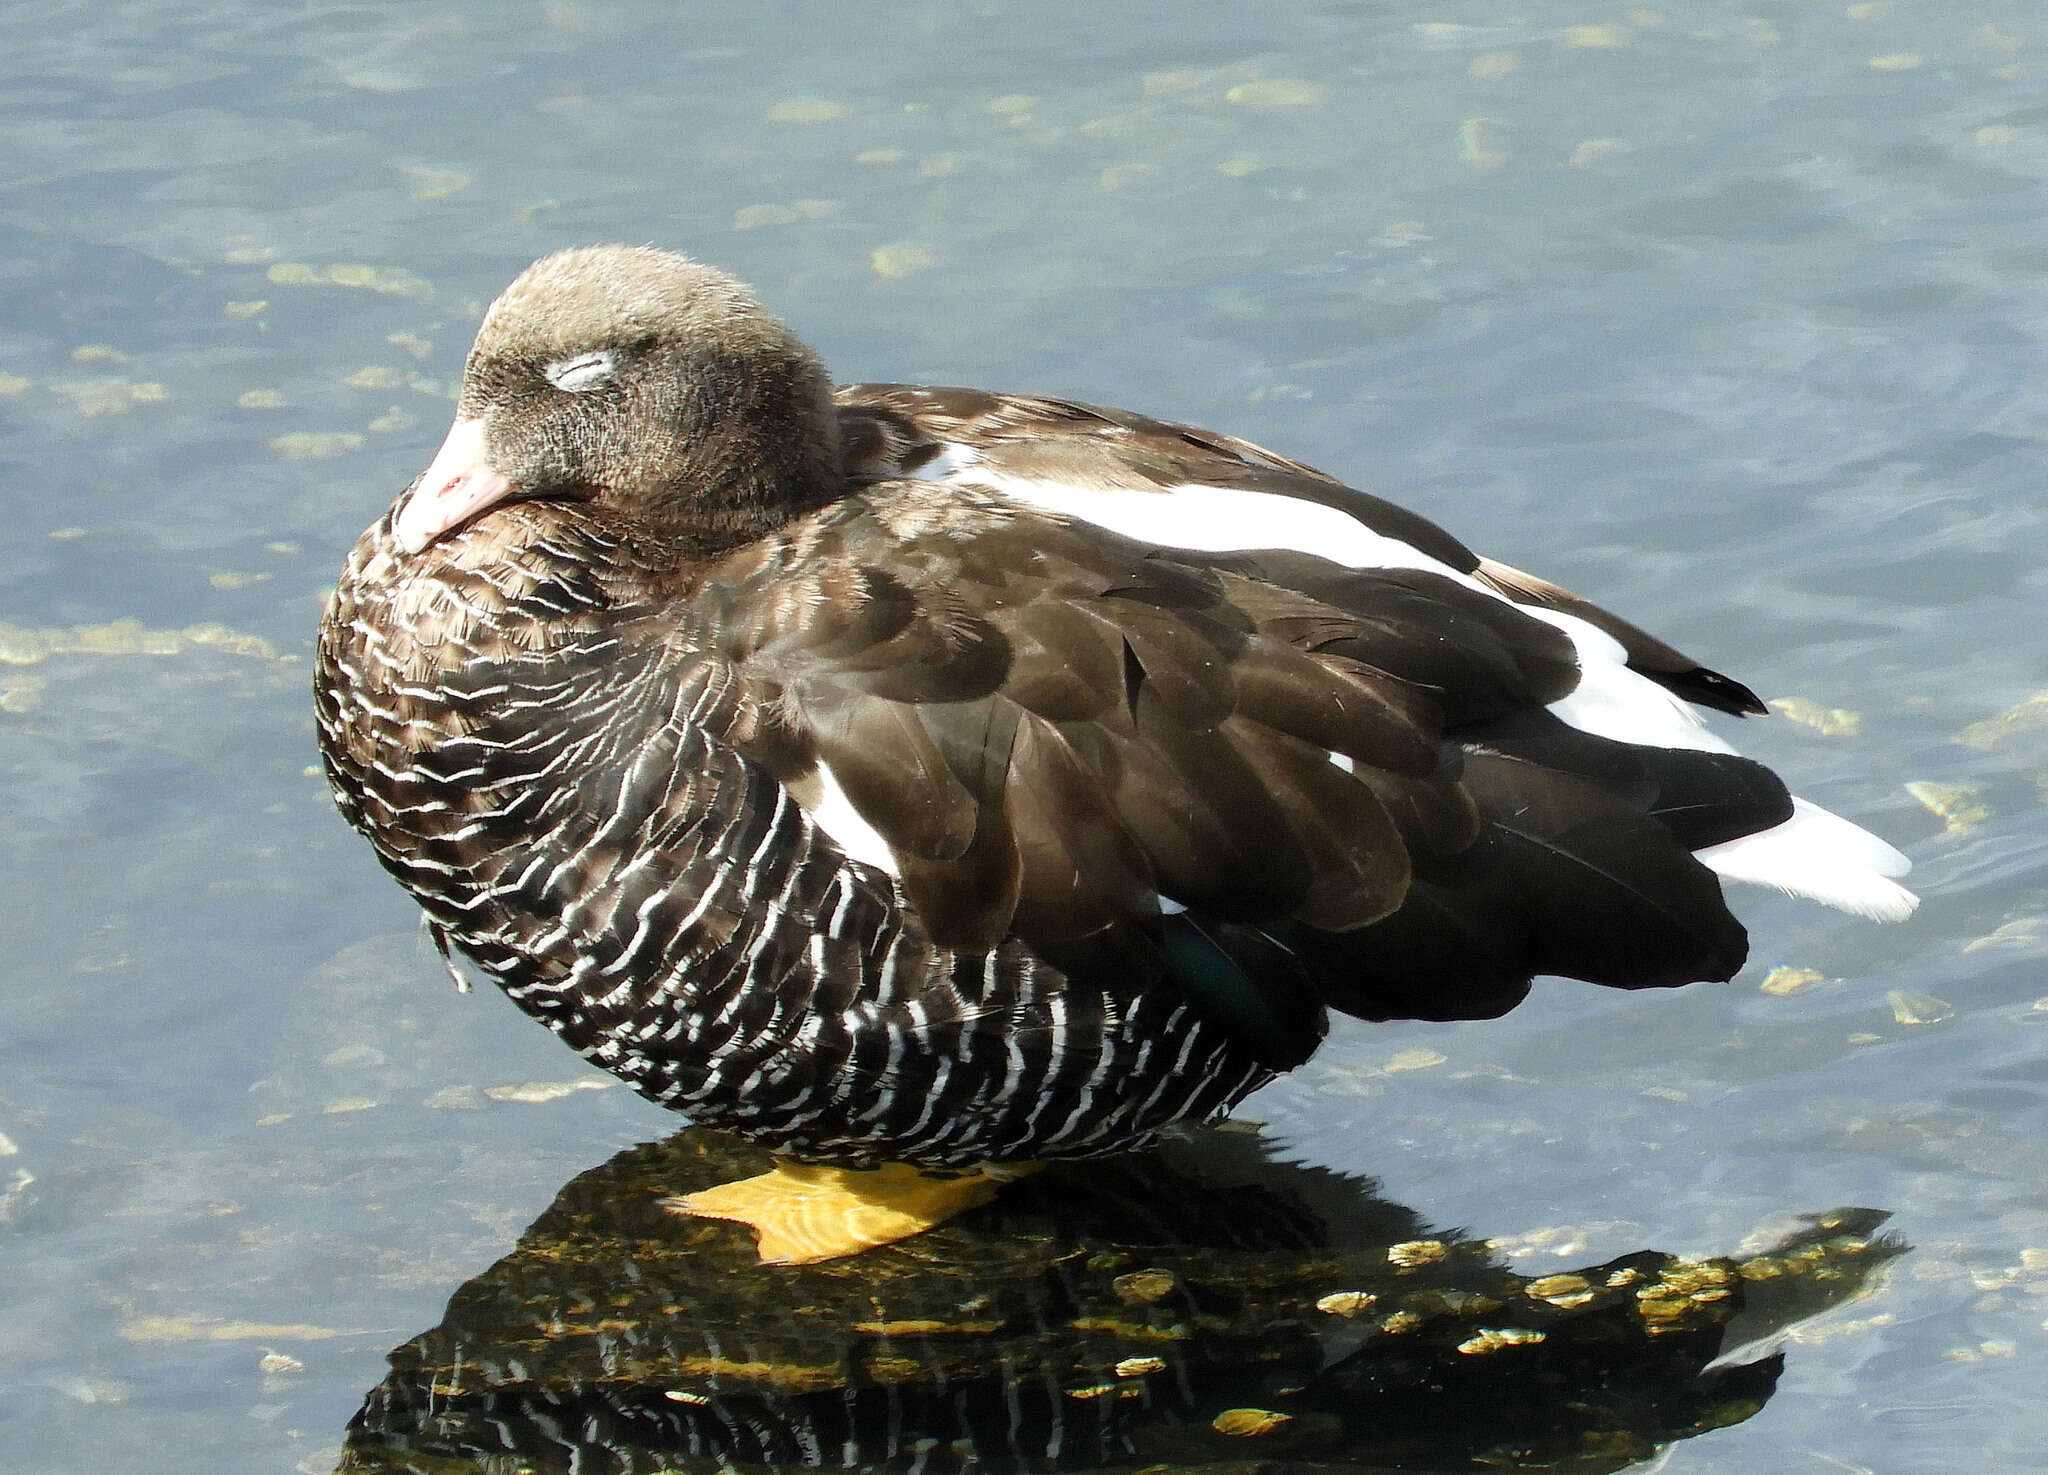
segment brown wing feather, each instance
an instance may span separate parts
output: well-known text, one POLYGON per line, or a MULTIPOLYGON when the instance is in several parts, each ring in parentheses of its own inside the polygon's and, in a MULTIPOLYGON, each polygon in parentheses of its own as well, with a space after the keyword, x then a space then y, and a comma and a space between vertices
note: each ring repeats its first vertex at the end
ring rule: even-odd
POLYGON ((1400 906, 1415 851, 1471 844, 1478 822, 1455 777, 1456 752, 1442 743, 1442 685, 1476 662, 1528 696, 1524 668, 1543 669, 1553 632, 1444 579, 1401 588, 1401 611, 1344 608, 1199 556, 1169 555, 991 499, 899 481, 820 514, 767 555, 713 573, 699 597, 720 600, 727 656, 756 708, 773 715, 752 755, 797 785, 821 761, 896 855, 906 896, 936 941, 984 949, 1012 930, 1051 952, 1157 927, 1161 894, 1224 922, 1290 918, 1324 930, 1361 927, 1400 906), (1431 634, 1401 674, 1390 672, 1401 619, 1424 619, 1431 611, 1467 636, 1431 634), (1506 622, 1464 612, 1482 603, 1505 611, 1506 622))
POLYGON ((1415 513, 1346 485, 1319 470, 1240 439, 1124 411, 1057 399, 965 389, 876 384, 843 386, 838 392, 844 437, 856 483, 913 474, 948 443, 971 445, 994 472, 1082 487, 1167 490, 1189 482, 1290 495, 1343 511, 1377 533, 1400 540, 1458 572, 1473 575, 1512 601, 1580 616, 1622 643, 1633 668, 1689 700, 1741 716, 1767 710, 1751 690, 1568 589, 1489 558, 1480 558, 1451 534, 1415 513))

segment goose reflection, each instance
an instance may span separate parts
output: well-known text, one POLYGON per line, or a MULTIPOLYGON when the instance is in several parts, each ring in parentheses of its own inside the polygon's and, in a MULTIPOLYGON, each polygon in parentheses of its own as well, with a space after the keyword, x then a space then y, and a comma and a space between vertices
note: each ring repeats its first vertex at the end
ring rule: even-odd
POLYGON ((1651 1456, 1661 1445, 1749 1418, 1773 1393, 1784 1355, 1715 1360, 1857 1293, 1904 1244, 1872 1235, 1885 1214, 1857 1208, 1813 1216, 1767 1251, 1693 1262, 1647 1250, 1565 1274, 1524 1277, 1497 1263, 1481 1240, 1429 1231, 1411 1211, 1329 1171, 1278 1162, 1256 1132, 1211 1129, 1143 1155, 1051 1168, 935 1233, 865 1256, 801 1268, 761 1267, 744 1226, 677 1217, 665 1201, 758 1166, 759 1152, 698 1129, 627 1151, 570 1182, 509 1255, 455 1293, 441 1324, 393 1351, 390 1372, 350 1423, 340 1469, 352 1472, 610 1472, 846 1468, 909 1472, 1077 1471, 1148 1466, 1444 1470, 1504 1465, 1608 1472, 1651 1456))

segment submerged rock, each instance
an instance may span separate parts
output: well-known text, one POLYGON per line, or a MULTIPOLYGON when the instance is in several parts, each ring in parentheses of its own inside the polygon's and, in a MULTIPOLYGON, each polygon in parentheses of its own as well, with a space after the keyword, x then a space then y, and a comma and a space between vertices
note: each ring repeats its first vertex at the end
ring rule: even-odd
POLYGON ((1819 1215, 1761 1254, 1690 1262, 1647 1251, 1569 1273, 1524 1278, 1498 1263, 1479 1240, 1431 1233, 1413 1214, 1351 1179, 1272 1161, 1255 1133, 1213 1130, 1144 1155, 1055 1167, 1006 1188, 995 1202, 908 1242, 847 1260, 797 1268, 762 1267, 742 1226, 676 1217, 662 1200, 765 1167, 765 1155, 716 1134, 693 1130, 626 1152, 569 1183, 512 1254, 455 1293, 442 1324, 392 1352, 392 1371, 350 1423, 341 1470, 356 1472, 610 1471, 831 1468, 933 1471, 1086 1470, 1161 1465, 1226 1469, 1459 1469, 1505 1464, 1606 1472, 1650 1456, 1660 1444, 1749 1418, 1774 1391, 1782 1354, 1710 1369, 1716 1357, 1854 1295, 1903 1245, 1870 1236, 1885 1215, 1862 1209, 1819 1215))

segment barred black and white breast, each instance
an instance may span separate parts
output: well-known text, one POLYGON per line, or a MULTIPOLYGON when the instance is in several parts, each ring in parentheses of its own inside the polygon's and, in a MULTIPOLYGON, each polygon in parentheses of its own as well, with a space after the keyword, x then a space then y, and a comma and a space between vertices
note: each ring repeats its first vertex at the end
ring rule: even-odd
POLYGON ((833 389, 817 359, 727 275, 656 250, 597 246, 540 260, 491 307, 468 361, 456 422, 435 461, 356 544, 321 627, 317 697, 321 744, 336 801, 449 944, 566 1041, 655 1100, 801 1161, 946 1169, 1126 1149, 1175 1124, 1212 1116, 1313 1052, 1331 1008, 1370 1019, 1491 1017, 1513 1007, 1540 973, 1630 988, 1729 978, 1746 954, 1721 881, 1757 881, 1882 919, 1911 910, 1897 851, 1803 800, 1707 730, 1693 708, 1761 712, 1749 690, 1564 590, 1477 555, 1426 520, 1240 440, 1120 412, 1049 399, 882 384, 833 389))

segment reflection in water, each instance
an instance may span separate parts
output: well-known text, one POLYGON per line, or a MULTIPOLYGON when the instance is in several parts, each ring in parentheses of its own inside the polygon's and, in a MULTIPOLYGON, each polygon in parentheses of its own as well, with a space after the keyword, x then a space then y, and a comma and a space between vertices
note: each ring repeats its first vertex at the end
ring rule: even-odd
POLYGON ((1475 1239, 1431 1235, 1410 1211, 1326 1171, 1272 1162, 1256 1133, 1225 1129, 1110 1162, 1057 1165, 939 1230, 887 1250, 806 1268, 761 1267, 744 1227, 673 1216, 664 1198, 760 1168, 761 1153, 697 1129, 628 1151, 569 1183, 515 1251, 455 1294, 442 1324, 391 1353, 392 1370, 349 1425, 343 1471, 707 1471, 736 1466, 1012 1471, 1169 1464, 1465 1469, 1501 1463, 1610 1471, 1650 1455, 1659 1444, 1749 1418, 1773 1392, 1783 1354, 1712 1368, 1714 1358, 1851 1296, 1904 1245, 1870 1235, 1885 1214, 1846 1209, 1815 1217, 1766 1252, 1688 1263, 1648 1250, 1575 1272, 1531 1278, 1508 1272, 1475 1239))

